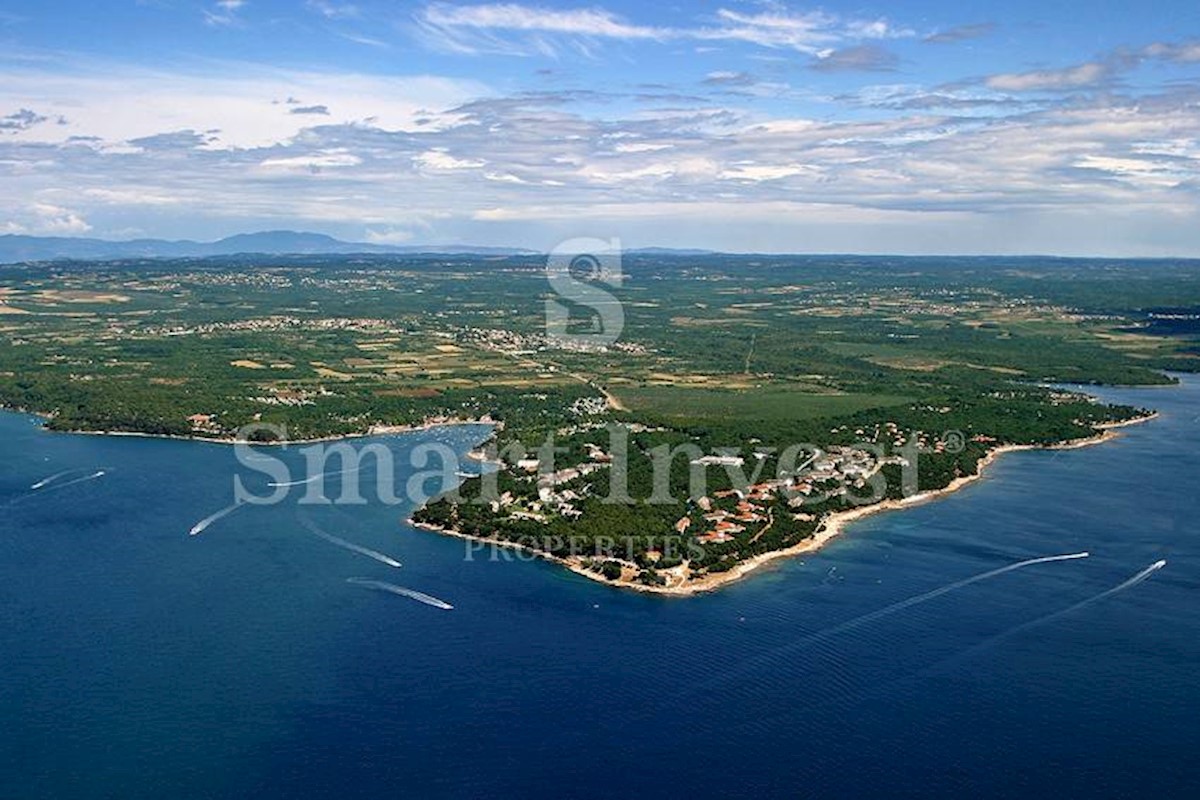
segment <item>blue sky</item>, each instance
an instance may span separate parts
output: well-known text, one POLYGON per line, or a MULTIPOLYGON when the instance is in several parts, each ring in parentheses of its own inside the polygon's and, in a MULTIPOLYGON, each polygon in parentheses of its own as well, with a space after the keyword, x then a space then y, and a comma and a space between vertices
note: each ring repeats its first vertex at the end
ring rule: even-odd
POLYGON ((466 243, 547 248, 569 236, 620 237, 626 244, 785 252, 1026 253, 1200 256, 1200 4, 1179 1, 1062 3, 1009 2, 805 3, 728 0, 713 2, 377 2, 373 0, 125 0, 27 3, 4 0, 0 10, 0 233, 208 239, 267 227, 315 230, 354 240, 399 243, 466 243))

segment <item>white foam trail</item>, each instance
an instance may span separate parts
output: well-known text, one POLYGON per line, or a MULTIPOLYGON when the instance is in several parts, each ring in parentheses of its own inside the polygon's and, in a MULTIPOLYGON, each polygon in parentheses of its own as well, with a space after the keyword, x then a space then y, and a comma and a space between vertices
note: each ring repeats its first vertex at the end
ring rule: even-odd
POLYGON ((357 468, 353 468, 336 472, 323 473, 302 480, 282 482, 270 482, 266 485, 272 488, 296 486, 301 485, 310 484, 328 477, 334 477, 356 473, 361 470, 357 468))
MULTIPOLYGON (((1119 592, 1133 587, 1149 578, 1152 574, 1167 565, 1166 560, 1160 560, 1131 578, 1116 586, 1069 607, 1011 629, 984 642, 923 669, 884 683, 847 695, 830 698, 814 707, 822 707, 842 702, 847 707, 853 707, 867 697, 889 696, 896 686, 933 674, 957 664, 1005 639, 1069 614, 1119 592)), ((1067 560, 1086 557, 1087 553, 1057 556, 1023 562, 976 576, 929 593, 915 597, 865 616, 873 618, 884 615, 897 607, 908 607, 922 600, 1006 571, 1047 561, 1067 560)), ((807 640, 818 639, 828 633, 854 626, 865 618, 860 617, 831 629, 809 636, 807 640)))
POLYGON ((22 502, 30 498, 39 496, 77 484, 98 479, 106 475, 107 471, 102 469, 88 475, 65 482, 48 485, 45 484, 58 476, 79 470, 69 470, 65 473, 61 473, 57 476, 52 476, 39 482, 32 487, 30 491, 9 500, 0 507, 8 507, 22 502), (39 484, 45 488, 37 488, 39 484))
POLYGON ((205 530, 213 523, 230 514, 239 508, 242 504, 238 501, 229 506, 220 510, 196 523, 189 531, 189 535, 195 536, 201 533, 205 530))
POLYGON ((311 483, 324 477, 324 475, 319 475, 306 479, 297 481, 277 482, 270 482, 266 485, 272 488, 296 486, 311 483))
POLYGON ((876 620, 965 587, 1006 573, 1027 567, 1045 563, 1082 559, 1089 557, 1090 553, 1086 552, 1042 557, 1019 562, 973 576, 898 602, 811 635, 805 639, 815 639, 845 631, 876 620))
POLYGON ((931 671, 963 661, 1004 641, 1036 627, 1043 625, 1073 613, 1120 592, 1128 590, 1150 578, 1153 574, 1167 565, 1167 561, 1163 559, 1155 562, 1132 577, 1115 586, 1068 607, 1012 628, 936 665, 931 671))
POLYGON ((73 468, 52 475, 42 479, 30 486, 30 490, 38 490, 55 481, 65 476, 82 470, 78 468, 73 468))
MULTIPOLYGON (((919 595, 914 596, 823 630, 818 631, 773 649, 757 658, 748 659, 746 663, 761 660, 774 659, 794 650, 877 620, 979 582, 1030 566, 1046 563, 1087 558, 1091 554, 1086 552, 1040 557, 1018 562, 969 577, 919 595)), ((701 685, 701 688, 725 682, 728 678, 719 676, 701 685)))
POLYGON ((61 483, 52 485, 44 490, 47 492, 57 490, 81 483, 101 478, 107 474, 106 470, 101 469, 92 474, 61 483))
POLYGON ((331 543, 348 550, 368 557, 394 568, 402 568, 401 562, 385 554, 353 543, 322 531, 314 524, 302 519, 301 523, 313 534, 331 543))
POLYGON ((381 581, 361 578, 349 578, 346 582, 406 597, 443 610, 452 610, 453 606, 437 598, 412 589, 381 581))
POLYGON ((1155 562, 1137 574, 1116 586, 1059 611, 1016 627, 993 639, 992 641, 1018 634, 1023 631, 1049 622, 1074 612, 1108 597, 1131 588, 1145 581, 1155 573, 1167 565, 1167 561, 1163 559, 1155 562))

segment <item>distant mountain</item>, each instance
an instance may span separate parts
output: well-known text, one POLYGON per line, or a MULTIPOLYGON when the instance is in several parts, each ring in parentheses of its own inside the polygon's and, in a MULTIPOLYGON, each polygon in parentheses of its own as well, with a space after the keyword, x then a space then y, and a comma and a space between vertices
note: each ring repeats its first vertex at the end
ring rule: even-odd
POLYGON ((174 241, 151 239, 112 241, 91 238, 41 237, 18 235, 0 235, 0 263, 70 259, 85 260, 101 260, 131 258, 171 258, 204 257, 241 254, 281 255, 286 254, 455 254, 459 253, 497 256, 529 254, 534 251, 511 248, 458 245, 411 245, 401 246, 347 242, 322 234, 290 231, 266 231, 232 236, 210 243, 182 240, 174 241))
POLYGON ((242 253, 287 254, 313 254, 383 252, 390 252, 391 248, 384 246, 345 242, 323 234, 288 231, 266 231, 229 236, 207 246, 207 255, 229 255, 242 253))

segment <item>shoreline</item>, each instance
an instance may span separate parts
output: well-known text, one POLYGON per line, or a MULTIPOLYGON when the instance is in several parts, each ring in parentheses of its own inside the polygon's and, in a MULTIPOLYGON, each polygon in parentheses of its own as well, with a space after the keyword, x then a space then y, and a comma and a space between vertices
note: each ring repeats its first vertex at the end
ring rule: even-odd
MULTIPOLYGON (((685 597, 714 591, 740 580, 761 567, 775 561, 817 551, 844 532, 851 523, 874 514, 903 509, 947 496, 982 478, 987 467, 1005 453, 1026 450, 1055 450, 1076 449, 1106 442, 1119 436, 1117 429, 1152 421, 1161 415, 1153 411, 1146 415, 1123 420, 1091 424, 1095 435, 1048 444, 1002 445, 990 449, 978 462, 974 474, 957 478, 941 489, 924 492, 898 500, 889 500, 828 514, 812 536, 787 548, 760 554, 739 562, 726 571, 708 574, 696 580, 687 580, 686 565, 663 570, 659 574, 667 578, 667 585, 649 585, 638 582, 625 574, 613 581, 585 568, 582 557, 561 558, 545 551, 502 539, 464 534, 452 529, 406 520, 412 527, 462 539, 519 551, 556 564, 595 582, 615 588, 668 596, 685 597)), ((165 439, 215 444, 284 447, 291 445, 305 445, 428 431, 440 428, 470 425, 491 425, 494 434, 503 428, 503 423, 490 419, 468 418, 448 418, 419 424, 373 425, 367 431, 308 439, 262 442, 227 437, 215 438, 129 431, 59 431, 42 426, 42 430, 54 433, 165 439)), ((48 420, 54 418, 46 413, 0 406, 0 410, 15 411, 48 420)), ((638 570, 625 563, 626 570, 636 575, 638 570)))
POLYGON ((944 498, 983 478, 987 468, 1006 453, 1034 450, 1072 450, 1100 444, 1120 437, 1116 429, 1149 422, 1160 416, 1156 411, 1144 416, 1115 422, 1101 423, 1092 426, 1100 433, 1078 439, 1043 445, 1003 445, 990 449, 977 463, 975 474, 956 478, 944 488, 920 493, 898 500, 886 500, 876 503, 830 514, 812 536, 790 547, 758 555, 740 562, 725 572, 713 573, 692 581, 686 581, 677 568, 662 571, 668 579, 668 585, 656 586, 639 583, 623 577, 613 581, 584 568, 580 558, 563 558, 526 545, 493 537, 481 537, 434 525, 407 520, 407 524, 418 529, 493 546, 520 551, 563 567, 586 578, 615 589, 624 589, 665 596, 686 597, 715 591, 744 578, 756 570, 773 562, 817 551, 842 534, 850 524, 866 517, 885 512, 901 510, 944 498), (671 585, 671 577, 681 582, 671 585))
MULTIPOLYGON (((363 432, 340 434, 304 439, 293 439, 270 441, 255 441, 226 436, 222 437, 155 433, 135 431, 99 430, 61 430, 49 428, 44 423, 41 429, 48 433, 58 434, 159 439, 234 446, 241 445, 256 447, 285 447, 293 445, 299 446, 428 431, 440 428, 474 425, 490 425, 495 432, 503 429, 503 423, 488 419, 466 418, 450 418, 442 420, 424 422, 417 424, 389 425, 373 425, 363 432)), ((0 406, 0 410, 37 417, 45 421, 53 420, 53 416, 40 412, 9 408, 0 406)))

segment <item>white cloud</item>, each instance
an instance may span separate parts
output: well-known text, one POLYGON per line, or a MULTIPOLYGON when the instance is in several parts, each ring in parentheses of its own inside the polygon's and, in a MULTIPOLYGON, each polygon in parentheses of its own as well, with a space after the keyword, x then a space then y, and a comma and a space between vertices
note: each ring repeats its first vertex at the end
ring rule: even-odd
MULTIPOLYGON (((628 220, 635 219, 660 220, 724 220, 736 224, 752 221, 786 224, 806 223, 852 225, 891 222, 914 222, 919 213, 905 210, 851 209, 835 204, 784 200, 751 202, 738 204, 710 201, 683 203, 607 203, 593 204, 584 209, 548 205, 519 208, 496 207, 480 209, 472 217, 477 220, 489 222, 559 220, 628 220)), ((944 212, 943 219, 966 219, 970 215, 959 212, 944 212)))
POLYGON ((1144 48, 1143 53, 1146 57, 1163 59, 1183 64, 1200 62, 1200 42, 1193 41, 1180 44, 1166 43, 1155 43, 1144 48))
POLYGON ((898 38, 916 35, 912 30, 896 27, 884 19, 847 19, 821 11, 795 12, 774 4, 766 12, 750 13, 721 8, 710 21, 679 27, 670 27, 636 24, 602 8, 553 9, 510 2, 460 6, 436 1, 425 6, 416 16, 417 25, 431 45, 451 52, 556 55, 563 43, 592 54, 594 41, 600 39, 627 41, 656 40, 738 41, 773 49, 790 49, 814 55, 843 42, 898 38))
POLYGON ((667 143, 629 142, 620 142, 613 148, 615 152, 624 154, 653 152, 672 148, 674 145, 667 143))
POLYGON ((985 22, 960 25, 936 31, 924 37, 923 42, 931 44, 953 44, 987 36, 995 32, 997 25, 991 22, 985 22))
POLYGON ((347 40, 363 45, 380 49, 386 49, 391 48, 389 44, 383 40, 354 33, 339 32, 338 35, 347 40))
POLYGON ((1157 60, 1182 65, 1200 63, 1200 42, 1191 41, 1181 43, 1157 42, 1137 49, 1121 48, 1112 51, 1098 60, 1063 68, 994 75, 986 79, 986 84, 991 88, 1003 91, 1023 92, 1028 91, 1064 91, 1099 87, 1112 82, 1116 77, 1135 69, 1148 60, 1157 60))
POLYGON ((750 162, 735 164, 720 172, 719 177, 723 180, 733 180, 755 182, 776 180, 811 173, 820 173, 820 169, 809 165, 793 164, 767 165, 750 162))
POLYGON ((355 5, 348 3, 337 3, 326 0, 307 0, 306 6, 327 19, 333 20, 358 18, 361 14, 360 9, 355 5))
POLYGON ((995 90, 1020 92, 1029 91, 1056 91, 1083 88, 1095 86, 1109 79, 1113 73, 1112 66, 1096 61, 1075 66, 1061 69, 1032 71, 1023 73, 1000 74, 989 77, 986 81, 987 86, 995 90))
POLYGON ((398 245, 405 244, 413 240, 414 234, 412 230, 390 227, 383 229, 369 229, 366 233, 366 242, 374 244, 398 245))
POLYGON ((97 137, 96 147, 111 146, 168 131, 208 132, 209 141, 202 148, 212 150, 268 146, 286 142, 314 124, 358 124, 370 119, 374 126, 395 130, 414 130, 430 109, 443 108, 490 93, 479 82, 428 76, 388 76, 272 70, 246 65, 211 65, 207 74, 172 73, 103 64, 69 72, 10 70, 0 84, 0 108, 33 108, 42 116, 64 116, 66 124, 33 124, 6 137, 17 141, 62 143, 74 136, 97 137), (328 105, 329 115, 310 116, 289 113, 295 107, 273 101, 297 95, 317 106, 328 105))
POLYGON ((811 65, 812 69, 829 72, 878 71, 889 71, 895 68, 899 62, 899 58, 889 51, 873 44, 865 44, 839 49, 822 51, 815 62, 811 65))
POLYGON ((23 131, 48 121, 47 117, 27 108, 23 108, 0 118, 0 132, 12 132, 23 131))
POLYGON ((82 195, 86 198, 106 205, 127 206, 173 206, 182 203, 182 198, 136 187, 121 187, 119 188, 94 188, 83 190, 82 195))
POLYGON ((663 29, 629 24, 607 10, 591 8, 562 10, 534 7, 511 3, 458 6, 435 1, 417 13, 417 22, 427 41, 441 49, 459 53, 554 54, 558 45, 547 36, 566 37, 574 40, 577 47, 588 50, 587 40, 604 39, 663 39, 670 34, 663 29))
POLYGON ((361 158, 342 149, 335 149, 307 155, 278 158, 270 158, 260 162, 260 167, 267 169, 300 170, 318 170, 324 168, 343 168, 357 166, 363 162, 361 158))
POLYGON ((484 172, 484 177, 490 181, 522 185, 526 185, 529 183, 518 176, 511 173, 503 172, 489 172, 484 172))
POLYGON ((486 162, 479 159, 460 159, 453 156, 441 149, 434 149, 419 154, 413 158, 414 164, 425 169, 437 171, 449 171, 475 169, 484 166, 486 162))
POLYGON ((1193 138, 1175 138, 1166 140, 1141 142, 1133 143, 1130 148, 1132 153, 1143 155, 1163 156, 1192 159, 1200 162, 1200 140, 1193 138))
POLYGON ((235 24, 238 20, 237 14, 246 4, 246 0, 216 0, 212 9, 203 11, 205 23, 215 26, 223 26, 235 24))
POLYGON ((658 38, 661 34, 660 30, 626 23, 610 12, 600 9, 584 9, 562 10, 530 7, 514 3, 459 6, 442 3, 433 3, 426 7, 421 18, 427 24, 441 29, 464 28, 532 31, 561 33, 612 38, 658 38))
POLYGON ((774 10, 755 14, 748 14, 721 8, 717 14, 719 25, 697 31, 697 38, 716 40, 738 40, 772 48, 784 47, 815 54, 822 48, 836 43, 841 38, 835 30, 837 22, 836 18, 823 12, 812 12, 797 14, 774 10))
POLYGON ((1111 174, 1116 178, 1136 186, 1174 188, 1179 186, 1188 176, 1180 171, 1171 163, 1142 158, 1116 157, 1097 155, 1084 155, 1075 165, 1081 168, 1097 170, 1111 174))
MULTIPOLYGON (((881 86, 855 97, 852 115, 769 115, 759 105, 650 109, 613 90, 598 104, 594 94, 548 91, 497 97, 481 86, 432 77, 390 79, 277 71, 226 69, 211 77, 109 69, 57 74, 17 70, 0 87, 0 116, 32 108, 19 118, 68 116, 67 127, 43 122, 0 136, 0 227, 41 232, 115 231, 173 220, 182 230, 236 230, 275 224, 345 231, 383 241, 509 238, 510 244, 534 244, 530 231, 566 230, 577 219, 599 227, 696 237, 692 245, 726 235, 729 248, 755 234, 796 243, 799 230, 826 243, 824 228, 876 225, 916 228, 983 219, 1118 219, 1184 219, 1200 210, 1200 92, 1181 86, 1158 95, 1024 98, 1019 106, 974 118, 905 103, 923 92, 917 84, 881 86), (328 105, 330 116, 287 113, 313 105, 328 105), (869 103, 884 103, 887 113, 872 114, 869 103)), ((946 89, 940 102, 1004 99, 993 90, 973 83, 969 89, 946 89)))
POLYGON ((886 39, 907 38, 916 36, 916 32, 909 28, 898 28, 885 19, 866 21, 852 21, 847 24, 847 31, 851 37, 866 39, 886 39))
POLYGON ((27 207, 15 209, 9 212, 15 216, 3 225, 3 230, 8 233, 34 235, 67 236, 85 234, 93 227, 76 211, 53 204, 42 202, 36 202, 27 207))
POLYGON ((916 35, 911 30, 894 26, 885 19, 863 20, 848 20, 822 11, 792 12, 780 7, 774 7, 767 11, 751 14, 721 8, 717 14, 719 25, 699 29, 688 33, 696 38, 712 40, 738 40, 770 48, 786 48, 817 55, 842 42, 864 40, 901 38, 916 35))

